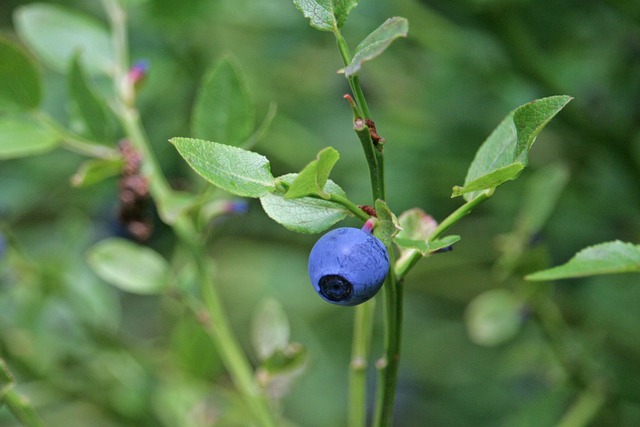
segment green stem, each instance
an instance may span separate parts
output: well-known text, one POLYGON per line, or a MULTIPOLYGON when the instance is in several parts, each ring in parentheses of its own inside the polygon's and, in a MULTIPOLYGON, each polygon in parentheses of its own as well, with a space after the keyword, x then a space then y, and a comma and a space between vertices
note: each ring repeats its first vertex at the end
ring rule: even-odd
MULTIPOLYGON (((375 417, 374 424, 380 427, 391 425, 400 356, 402 324, 402 289, 397 280, 395 271, 391 268, 384 285, 384 355, 377 364, 379 374, 378 378, 375 417)), ((372 119, 368 106, 357 75, 347 77, 356 102, 358 118, 354 121, 354 129, 361 143, 368 164, 374 205, 376 200, 385 200, 384 167, 383 154, 373 142, 369 128, 364 119, 372 119)), ((360 411, 357 415, 350 413, 350 426, 361 426, 366 405, 362 403, 365 399, 366 381, 362 379, 362 374, 354 369, 352 364, 349 407, 359 405, 360 411)), ((356 311, 354 326, 355 331, 353 348, 359 350, 368 349, 368 345, 363 340, 363 330, 371 334, 373 321, 372 316, 366 316, 361 309, 356 311)), ((347 44, 338 29, 333 29, 344 64, 349 65, 351 60, 347 44)), ((393 247, 390 243, 387 247, 392 267, 395 263, 393 247)), ((358 360, 362 353, 354 353, 351 360, 358 360)))
POLYGON ((253 413, 255 419, 259 421, 261 426, 268 427, 276 427, 276 423, 266 396, 255 380, 252 367, 238 342, 234 334, 220 299, 213 285, 210 265, 205 256, 206 251, 203 245, 198 242, 196 231, 188 221, 178 221, 174 226, 176 232, 188 247, 192 258, 196 266, 198 284, 206 312, 200 319, 205 329, 211 337, 224 364, 229 373, 234 384, 253 413))
MULTIPOLYGON (((359 83, 359 76, 356 74, 347 78, 356 102, 357 111, 359 116, 363 118, 371 119, 371 114, 368 107, 365 96, 359 83)), ((345 66, 349 66, 351 59, 348 46, 346 41, 339 30, 340 29, 334 28, 334 34, 336 38, 337 45, 345 66)))
MULTIPOLYGON (((232 330, 218 294, 213 286, 210 268, 205 255, 206 251, 195 226, 190 218, 181 216, 171 225, 183 244, 188 248, 196 266, 197 279, 206 311, 203 322, 233 382, 257 421, 264 427, 275 427, 277 424, 266 397, 254 378, 253 369, 232 330)), ((133 90, 124 70, 128 69, 125 16, 116 0, 103 0, 111 21, 114 45, 119 62, 115 75, 119 98, 115 110, 131 143, 140 153, 143 159, 142 172, 149 182, 151 195, 160 207, 172 191, 152 151, 139 118, 139 114, 133 103, 133 90)))
POLYGON ((365 222, 371 217, 355 204, 345 197, 335 194, 329 194, 330 197, 329 200, 336 203, 340 204, 354 214, 358 218, 365 222))
POLYGON ((367 403, 367 397, 366 392, 368 359, 370 352, 373 318, 375 311, 375 298, 363 304, 357 306, 355 310, 354 326, 349 379, 349 390, 348 423, 348 427, 363 427, 366 425, 367 403))
POLYGON ((44 427, 43 423, 34 409, 30 401, 25 397, 19 394, 14 390, 9 390, 3 397, 4 401, 13 414, 21 423, 23 425, 27 427, 44 427))
POLYGON ((605 396, 597 391, 589 390, 585 390, 578 398, 567 411, 555 427, 585 427, 590 425, 596 415, 606 402, 605 396))
POLYGON ((361 143, 368 166, 374 203, 376 199, 384 200, 385 193, 384 182, 384 176, 382 160, 382 153, 378 152, 378 154, 374 144, 368 127, 362 119, 357 119, 354 123, 354 129, 361 143))
MULTIPOLYGON (((376 398, 376 410, 374 420, 374 427, 386 427, 391 426, 394 406, 400 358, 403 312, 403 288, 398 280, 394 270, 390 269, 387 279, 384 285, 384 344, 385 350, 384 355, 376 364, 378 371, 378 378, 376 398)), ((390 266, 395 264, 394 252, 392 247, 388 247, 390 266)))
POLYGON ((70 151, 86 156, 101 159, 110 160, 118 158, 120 155, 118 151, 110 147, 105 146, 83 138, 75 134, 62 126, 44 112, 39 112, 35 114, 35 119, 39 121, 44 125, 54 130, 60 135, 62 147, 70 151))

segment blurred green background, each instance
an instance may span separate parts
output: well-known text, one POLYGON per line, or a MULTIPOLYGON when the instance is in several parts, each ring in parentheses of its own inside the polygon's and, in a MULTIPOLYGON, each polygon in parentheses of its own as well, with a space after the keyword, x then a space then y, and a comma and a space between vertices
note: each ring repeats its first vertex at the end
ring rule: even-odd
MULTIPOLYGON (((385 137, 388 203, 397 214, 416 205, 440 220, 462 203, 450 198, 451 186, 463 183, 467 167, 480 144, 510 110, 533 99, 561 93, 576 97, 541 134, 531 153, 530 168, 452 230, 463 237, 452 252, 423 261, 406 279, 406 315, 396 412, 397 426, 553 426, 581 393, 567 367, 603 381, 607 398, 590 426, 640 426, 640 281, 637 275, 608 276, 525 286, 520 277, 534 269, 562 263, 586 245, 617 239, 640 243, 640 2, 629 0, 574 1, 530 0, 361 0, 342 31, 352 47, 391 15, 409 18, 410 33, 359 73, 380 133, 385 137), (543 326, 525 313, 515 336, 493 345, 473 343, 465 325, 465 311, 472 300, 489 289, 500 288, 527 293, 534 287, 542 288, 549 303, 563 314, 569 328, 562 330, 571 358, 569 365, 560 360, 543 326), (498 237, 513 231, 530 178, 548 163, 569 171, 569 179, 547 223, 511 269, 504 268, 505 246, 498 237)), ((117 221, 117 179, 84 189, 73 189, 68 182, 82 158, 59 149, 43 156, 0 162, 0 227, 6 248, 0 250, 0 353, 17 376, 20 391, 31 398, 48 426, 207 426, 222 407, 234 408, 227 380, 211 345, 185 310, 169 297, 143 297, 122 293, 102 282, 85 265, 86 248, 102 238, 121 233, 117 221)), ((289 0, 130 0, 131 59, 147 59, 152 67, 139 99, 144 124, 165 171, 177 188, 202 186, 167 140, 175 136, 188 136, 191 106, 204 73, 221 57, 231 53, 244 70, 260 119, 273 101, 279 111, 267 136, 254 149, 270 158, 275 176, 300 169, 328 144, 342 153, 332 176, 356 203, 370 203, 366 163, 351 129, 351 112, 342 97, 349 87, 336 70, 342 66, 332 35, 314 31, 289 0)), ((305 345, 311 354, 307 368, 283 402, 284 415, 299 426, 338 426, 346 424, 346 391, 353 310, 327 304, 315 295, 306 275, 306 257, 317 236, 299 236, 270 221, 254 200, 247 215, 229 218, 213 231, 211 250, 226 306, 249 353, 250 320, 255 306, 268 295, 279 299, 290 319, 293 339, 305 345)), ((65 124, 69 119, 65 77, 45 68, 45 110, 65 124)), ((0 34, 13 40, 12 12, 29 1, 3 0, 0 6, 0 34)), ((149 245, 169 255, 175 238, 159 222, 149 245)), ((105 19, 100 2, 51 1, 105 19)), ((5 407, 0 409, 0 426, 17 425, 5 407)), ((381 354, 378 320, 373 355, 381 354)))

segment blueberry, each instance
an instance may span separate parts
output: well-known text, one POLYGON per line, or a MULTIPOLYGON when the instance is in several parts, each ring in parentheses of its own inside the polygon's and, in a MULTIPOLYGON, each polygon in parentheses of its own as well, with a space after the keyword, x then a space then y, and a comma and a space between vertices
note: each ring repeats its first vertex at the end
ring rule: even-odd
POLYGON ((381 287, 389 271, 389 256, 383 243, 369 232, 354 228, 345 227, 332 230, 320 238, 310 252, 308 268, 310 278, 316 292, 327 301, 334 304, 350 306, 362 303, 373 297, 381 287))

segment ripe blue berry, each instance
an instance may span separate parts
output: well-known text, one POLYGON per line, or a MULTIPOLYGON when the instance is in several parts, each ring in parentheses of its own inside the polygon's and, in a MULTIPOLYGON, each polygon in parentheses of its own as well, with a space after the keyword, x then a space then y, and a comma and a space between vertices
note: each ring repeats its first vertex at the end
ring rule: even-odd
POLYGON ((316 292, 327 301, 334 304, 350 306, 360 304, 373 297, 381 287, 389 271, 389 257, 384 244, 370 233, 356 228, 349 228, 345 227, 332 230, 320 238, 310 252, 308 268, 310 278, 316 292))

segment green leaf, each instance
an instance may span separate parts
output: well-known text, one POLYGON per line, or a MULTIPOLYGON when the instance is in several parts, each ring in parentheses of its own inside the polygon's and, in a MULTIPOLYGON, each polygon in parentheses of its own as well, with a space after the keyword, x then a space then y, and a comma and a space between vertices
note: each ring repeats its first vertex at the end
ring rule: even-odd
POLYGON ((619 241, 614 241, 603 243, 586 248, 577 253, 573 258, 563 265, 533 273, 524 278, 528 280, 550 280, 598 275, 635 272, 640 272, 640 245, 636 245, 619 241))
POLYGON ((271 173, 269 161, 262 155, 236 147, 203 140, 186 138, 173 138, 169 141, 175 145, 178 151, 195 171, 211 183, 233 194, 249 197, 261 197, 274 189, 275 181, 271 173))
POLYGON ((381 25, 364 39, 356 48, 355 53, 349 65, 344 70, 346 77, 350 77, 359 71, 363 63, 371 60, 379 55, 396 39, 400 37, 406 37, 408 32, 408 22, 405 18, 399 17, 393 17, 388 19, 381 25))
POLYGON ((324 192, 324 187, 327 181, 333 167, 339 158, 339 153, 331 147, 327 147, 319 152, 316 159, 309 163, 297 176, 286 193, 284 197, 288 199, 298 198, 310 195, 318 195, 323 198, 328 199, 329 195, 324 192))
POLYGON ((432 253, 437 251, 451 246, 455 243, 461 240, 461 237, 457 235, 449 235, 451 236, 446 236, 439 239, 429 241, 429 252, 432 253))
POLYGON ((60 141, 61 137, 57 131, 27 116, 0 116, 0 159, 5 159, 22 157, 40 154, 54 149, 60 141))
POLYGON ((87 260, 90 266, 97 275, 108 283, 128 292, 147 295, 160 293, 168 287, 169 266, 165 259, 155 251, 151 249, 120 238, 107 238, 96 244, 88 251, 87 260))
POLYGON ((515 336, 518 332, 522 323, 522 304, 511 291, 503 289, 495 289, 483 293, 476 297, 467 307, 465 315, 465 321, 470 339, 476 344, 486 346, 496 346, 509 340, 515 336))
POLYGON ((76 187, 87 187, 96 184, 114 176, 119 175, 122 169, 123 163, 122 158, 117 158, 115 159, 94 159, 88 160, 82 163, 76 172, 71 178, 71 184, 76 187))
POLYGON ((75 55, 72 60, 68 77, 69 81, 69 89, 71 96, 76 108, 76 112, 89 133, 94 139, 104 142, 110 141, 113 137, 113 130, 112 121, 105 104, 93 91, 88 82, 81 64, 79 55, 75 55))
POLYGON ((454 235, 431 241, 412 239, 401 237, 399 233, 393 240, 402 250, 416 250, 423 255, 425 255, 436 252, 439 250, 449 247, 460 240, 460 236, 454 235))
POLYGON ((310 20, 310 25, 315 28, 322 31, 333 31, 342 27, 351 11, 357 6, 359 0, 293 0, 296 7, 302 12, 304 16, 310 20))
POLYGON ((198 93, 193 112, 192 123, 192 133, 197 138, 216 141, 233 146, 239 146, 251 136, 255 126, 255 114, 245 81, 237 66, 228 58, 224 58, 212 68, 206 77, 198 93))
POLYGON ((92 75, 100 73, 109 74, 114 68, 114 54, 109 34, 105 26, 91 17, 57 5, 41 3, 33 3, 16 9, 14 16, 16 30, 21 38, 42 61, 55 70, 66 73, 71 58, 79 51, 82 55, 83 63, 87 72, 92 75))
POLYGON ((275 298, 269 298, 262 301, 256 309, 253 317, 251 338, 253 347, 259 360, 263 361, 267 359, 277 352, 285 349, 289 343, 290 333, 290 327, 288 319, 281 304, 275 298))
POLYGON ((401 249, 406 250, 415 250, 419 252, 423 255, 427 254, 429 251, 429 246, 426 240, 422 240, 405 238, 396 236, 394 239, 394 243, 401 249))
POLYGON ((37 108, 40 103, 42 95, 42 78, 39 70, 29 56, 20 48, 6 39, 0 37, 0 112, 15 112, 28 110, 37 108))
POLYGON ((528 153, 538 134, 545 126, 572 98, 564 95, 545 98, 534 101, 519 107, 510 113, 484 142, 478 151, 467 173, 465 184, 454 188, 453 197, 464 194, 465 200, 470 201, 477 197, 482 190, 494 189, 503 183, 515 178, 522 166, 528 165, 528 153))
MULTIPOLYGON (((274 192, 265 194, 260 199, 263 208, 269 217, 290 230, 302 233, 319 233, 327 229, 337 222, 345 218, 350 213, 342 205, 326 200, 310 197, 306 197, 294 199, 285 199, 281 193, 274 192)), ((326 193, 335 194, 346 197, 346 193, 336 184, 328 179, 323 189, 326 193)), ((295 180, 297 174, 287 174, 277 179, 290 184, 295 180)))
POLYGON ((464 185, 464 187, 454 186, 452 194, 452 197, 460 196, 472 192, 480 191, 488 189, 493 189, 506 182, 517 178, 522 170, 526 167, 523 163, 517 162, 504 167, 496 169, 464 185))
POLYGON ((379 238, 387 247, 389 247, 394 238, 399 232, 401 229, 399 222, 394 213, 392 212, 384 201, 379 199, 375 201, 375 208, 378 220, 378 225, 375 227, 374 232, 375 236, 379 238))

